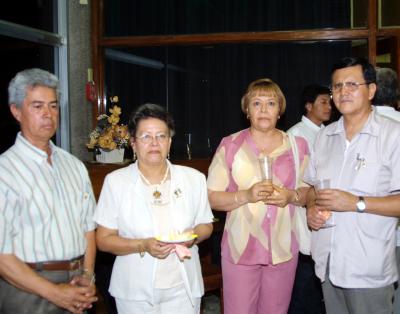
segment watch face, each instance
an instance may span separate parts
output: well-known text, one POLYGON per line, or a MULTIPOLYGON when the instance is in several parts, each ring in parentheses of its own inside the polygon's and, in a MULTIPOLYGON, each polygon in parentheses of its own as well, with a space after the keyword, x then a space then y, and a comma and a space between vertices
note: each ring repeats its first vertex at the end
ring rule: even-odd
POLYGON ((363 201, 362 199, 358 201, 356 205, 359 212, 360 211, 364 211, 366 207, 366 205, 364 201, 364 199, 363 201))

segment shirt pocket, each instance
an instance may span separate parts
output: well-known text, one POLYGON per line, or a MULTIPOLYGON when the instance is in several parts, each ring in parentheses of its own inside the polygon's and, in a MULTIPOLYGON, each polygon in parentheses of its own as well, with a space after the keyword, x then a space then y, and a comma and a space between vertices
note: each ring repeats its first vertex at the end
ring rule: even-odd
POLYGON ((359 230, 361 230, 363 234, 360 235, 362 239, 369 238, 379 239, 384 241, 389 240, 394 236, 394 230, 397 224, 397 218, 392 217, 388 217, 370 214, 365 213, 357 214, 357 223, 359 230))
POLYGON ((364 196, 375 196, 377 191, 377 185, 379 173, 381 166, 379 163, 368 163, 364 166, 359 166, 359 168, 354 171, 353 179, 350 185, 352 192, 357 195, 364 196))
POLYGON ((357 264, 360 269, 355 271, 355 273, 366 274, 370 277, 381 278, 389 271, 392 266, 392 261, 390 257, 393 252, 395 242, 394 238, 395 234, 396 218, 379 216, 370 214, 363 213, 357 215, 357 227, 358 238, 360 242, 360 250, 356 257, 366 262, 357 264))
POLYGON ((356 261, 354 261, 357 266, 357 269, 354 269, 354 273, 363 276, 368 273, 368 277, 382 278, 387 271, 388 267, 390 269, 391 259, 387 258, 389 255, 394 243, 388 239, 384 239, 384 235, 380 236, 376 233, 372 231, 375 229, 369 228, 358 228, 358 236, 361 243, 361 248, 359 252, 356 257, 360 261, 365 261, 360 263, 356 261))

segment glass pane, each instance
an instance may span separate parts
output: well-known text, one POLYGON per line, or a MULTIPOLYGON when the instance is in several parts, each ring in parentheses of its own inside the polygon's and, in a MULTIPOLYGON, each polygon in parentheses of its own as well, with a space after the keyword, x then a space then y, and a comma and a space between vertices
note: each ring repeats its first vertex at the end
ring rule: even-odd
POLYGON ((380 18, 380 27, 400 27, 400 1, 398 0, 380 0, 381 7, 380 18))
POLYGON ((124 118, 139 105, 145 102, 158 103, 168 107, 175 120, 177 133, 174 138, 171 152, 173 158, 187 158, 187 144, 190 144, 191 153, 193 158, 209 157, 217 147, 222 137, 247 127, 249 123, 240 108, 240 100, 248 84, 258 78, 269 77, 279 84, 287 99, 287 111, 279 121, 279 128, 285 130, 300 120, 303 110, 299 105, 299 99, 304 86, 311 83, 330 84, 330 70, 334 62, 342 57, 351 55, 366 56, 368 49, 365 41, 356 42, 346 41, 335 41, 333 42, 317 42, 225 45, 180 47, 155 47, 143 49, 116 50, 126 54, 126 59, 130 55, 131 62, 107 59, 106 81, 108 94, 112 93, 120 95, 124 118))
POLYGON ((54 73, 54 48, 17 39, 14 39, 0 35, 0 45, 3 49, 0 49, 0 68, 1 68, 0 83, 0 154, 11 146, 14 142, 16 134, 19 130, 18 124, 9 111, 7 87, 10 81, 18 71, 29 68, 35 67, 39 67, 54 73))
POLYGON ((393 69, 396 70, 397 66, 396 60, 397 52, 396 48, 397 46, 397 37, 388 37, 386 38, 379 38, 377 42, 377 54, 376 65, 380 67, 388 67, 393 69))
POLYGON ((55 7, 53 3, 54 0, 28 1, 20 0, 16 0, 12 1, 0 1, 0 19, 10 22, 43 30, 51 32, 55 32, 57 30, 54 28, 53 17, 53 7, 55 7))
POLYGON ((105 94, 107 112, 111 104, 110 99, 111 96, 119 96, 119 102, 122 107, 121 122, 125 124, 128 122, 130 110, 144 103, 156 103, 162 105, 166 105, 165 66, 164 61, 166 48, 151 47, 147 48, 136 49, 132 52, 126 49, 115 50, 113 49, 106 49, 106 61, 105 65, 106 69, 105 94))
POLYGON ((152 0, 143 1, 139 0, 126 1, 122 0, 104 0, 105 36, 185 34, 191 34, 233 32, 262 31, 289 30, 327 28, 351 28, 351 4, 349 0, 324 1, 314 0, 295 1, 291 0, 275 0, 271 1, 259 0, 202 1, 196 0, 185 1, 175 0, 166 1, 152 0))
POLYGON ((352 25, 351 23, 352 28, 366 28, 368 24, 368 3, 364 0, 351 0, 351 7, 352 25))

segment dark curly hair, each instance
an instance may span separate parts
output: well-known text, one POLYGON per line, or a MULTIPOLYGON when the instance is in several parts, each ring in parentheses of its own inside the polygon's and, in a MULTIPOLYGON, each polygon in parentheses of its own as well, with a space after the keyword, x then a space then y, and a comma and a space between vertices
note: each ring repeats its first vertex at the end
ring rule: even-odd
POLYGON ((131 114, 128 124, 128 127, 131 137, 135 137, 136 135, 138 125, 140 121, 151 118, 155 118, 165 122, 168 128, 171 138, 175 132, 175 127, 174 122, 172 117, 165 108, 159 105, 147 103, 140 106, 131 114))

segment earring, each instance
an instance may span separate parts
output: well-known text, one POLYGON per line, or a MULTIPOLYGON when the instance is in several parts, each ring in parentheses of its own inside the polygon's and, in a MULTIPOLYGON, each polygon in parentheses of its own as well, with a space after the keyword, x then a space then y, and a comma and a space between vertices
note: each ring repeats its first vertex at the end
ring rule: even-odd
POLYGON ((133 152, 133 161, 136 161, 137 158, 135 150, 133 152))
POLYGON ((250 119, 250 115, 248 113, 247 115, 247 119, 250 119))
POLYGON ((168 161, 170 158, 170 153, 168 152, 167 157, 168 161))

